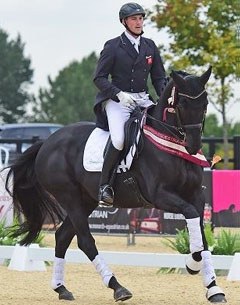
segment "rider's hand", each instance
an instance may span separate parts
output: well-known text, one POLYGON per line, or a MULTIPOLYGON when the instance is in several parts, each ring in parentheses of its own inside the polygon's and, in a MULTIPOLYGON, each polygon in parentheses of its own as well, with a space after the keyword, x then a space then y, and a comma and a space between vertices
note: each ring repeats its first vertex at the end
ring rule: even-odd
POLYGON ((128 108, 133 109, 135 108, 136 104, 136 103, 130 94, 126 93, 122 91, 120 91, 116 96, 118 97, 119 101, 120 104, 128 108))

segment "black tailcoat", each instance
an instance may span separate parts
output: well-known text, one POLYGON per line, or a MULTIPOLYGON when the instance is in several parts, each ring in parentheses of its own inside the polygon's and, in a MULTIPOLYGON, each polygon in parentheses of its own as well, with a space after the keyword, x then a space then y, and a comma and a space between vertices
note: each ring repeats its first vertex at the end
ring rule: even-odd
POLYGON ((136 93, 148 91, 147 84, 148 77, 150 73, 152 83, 158 96, 160 96, 165 84, 165 70, 157 47, 154 42, 150 39, 143 37, 140 38, 140 44, 139 53, 137 52, 132 44, 123 32, 122 35, 106 42, 100 56, 93 80, 99 91, 96 98, 94 109, 97 119, 96 125, 103 129, 108 130, 107 118, 105 112, 102 108, 102 102, 111 99, 117 102, 119 101, 116 94, 122 91, 136 93))

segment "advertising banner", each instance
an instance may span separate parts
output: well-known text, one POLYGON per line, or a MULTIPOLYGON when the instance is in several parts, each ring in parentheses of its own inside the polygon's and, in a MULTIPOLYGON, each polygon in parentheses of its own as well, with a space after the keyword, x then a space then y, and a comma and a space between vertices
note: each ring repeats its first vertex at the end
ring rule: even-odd
POLYGON ((236 227, 240 226, 240 170, 215 170, 212 177, 213 181, 213 211, 215 215, 214 218, 214 222, 215 226, 232 227, 236 227))
MULTIPOLYGON (((162 234, 176 234, 176 229, 182 230, 186 225, 186 224, 183 214, 176 214, 162 211, 154 208, 150 209, 139 208, 131 209, 121 209, 113 208, 109 209, 97 208, 91 215, 89 219, 90 228, 92 232, 111 233, 162 234)), ((204 224, 209 223, 216 227, 240 227, 240 170, 205 170, 204 173, 203 187, 205 195, 204 224)))
POLYGON ((128 209, 124 209, 112 208, 110 209, 98 208, 89 216, 89 224, 91 232, 100 233, 120 233, 151 234, 175 234, 177 229, 183 229, 186 224, 185 219, 182 214, 177 214, 165 212, 154 208, 150 209, 140 208, 128 209))
POLYGON ((203 187, 205 199, 204 216, 204 224, 208 224, 212 225, 213 219, 213 211, 212 204, 213 206, 212 191, 212 170, 206 169, 204 170, 203 181, 203 187))
POLYGON ((5 188, 5 186, 6 176, 8 171, 7 169, 1 172, 0 173, 0 222, 5 221, 5 225, 7 226, 12 224, 13 222, 13 213, 12 198, 8 193, 5 188))
POLYGON ((129 210, 127 209, 109 208, 97 208, 97 209, 93 211, 91 215, 89 217, 89 224, 91 232, 106 233, 129 233, 129 221, 130 223, 129 216, 129 210))

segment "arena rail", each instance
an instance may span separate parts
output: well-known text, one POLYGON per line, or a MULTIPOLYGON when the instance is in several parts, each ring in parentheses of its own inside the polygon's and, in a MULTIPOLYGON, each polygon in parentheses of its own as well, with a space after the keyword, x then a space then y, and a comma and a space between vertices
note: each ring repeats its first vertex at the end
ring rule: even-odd
MULTIPOLYGON (((108 263, 113 265, 134 266, 164 268, 185 268, 185 261, 186 255, 182 254, 158 253, 122 252, 104 251, 100 251, 100 253, 108 263)), ((31 262, 35 262, 54 261, 54 248, 40 248, 39 245, 33 244, 27 247, 17 245, 15 246, 0 246, 0 259, 11 259, 10 265, 13 263, 11 269, 26 271, 24 268, 18 269, 12 260, 17 257, 17 260, 23 260, 31 262)), ((215 269, 224 270, 228 270, 228 279, 233 280, 240 280, 240 274, 236 279, 236 270, 239 270, 240 262, 240 253, 236 253, 234 256, 222 255, 213 255, 213 264, 215 269)), ((66 256, 66 261, 72 263, 90 263, 86 255, 77 249, 68 249, 66 256)), ((32 267, 29 271, 35 271, 32 267)))

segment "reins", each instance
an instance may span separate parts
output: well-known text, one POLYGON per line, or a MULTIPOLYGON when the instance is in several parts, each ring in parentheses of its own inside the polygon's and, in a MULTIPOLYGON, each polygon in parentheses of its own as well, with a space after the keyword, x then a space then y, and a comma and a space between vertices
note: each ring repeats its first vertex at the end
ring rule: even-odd
POLYGON ((138 105, 134 110, 134 112, 138 115, 136 115, 138 118, 142 116, 143 117, 145 117, 144 121, 145 119, 145 122, 147 118, 152 120, 158 123, 163 127, 165 128, 165 130, 169 132, 172 136, 176 137, 180 140, 184 140, 185 138, 185 134, 182 128, 180 127, 173 126, 166 123, 162 121, 161 120, 154 117, 147 112, 146 109, 142 110, 138 105), (171 131, 174 130, 175 132, 171 131), (175 133, 177 132, 178 134, 175 133), (179 137, 178 135, 179 133, 179 137))
MULTIPOLYGON (((182 122, 178 106, 178 101, 177 97, 180 96, 193 100, 196 100, 202 96, 206 91, 204 88, 198 95, 194 96, 179 92, 178 91, 175 85, 174 87, 173 85, 171 94, 169 98, 168 99, 168 103, 173 109, 176 116, 177 124, 177 126, 173 126, 165 122, 163 121, 165 120, 158 119, 151 115, 145 110, 145 111, 142 111, 140 107, 136 107, 134 111, 138 114, 136 116, 143 115, 142 113, 144 112, 145 120, 149 119, 156 122, 162 127, 171 135, 176 138, 182 141, 184 141, 186 137, 186 129, 200 129, 202 133, 203 132, 205 120, 206 112, 205 110, 203 117, 202 122, 194 124, 182 124, 182 122)), ((169 109, 170 108, 165 108, 165 111, 169 109)))
POLYGON ((148 118, 160 124, 161 126, 165 128, 165 130, 169 132, 172 136, 176 137, 180 140, 183 140, 185 137, 185 133, 181 127, 173 126, 166 123, 158 119, 157 119, 149 114, 147 112, 146 114, 146 118, 148 118), (173 130, 178 133, 179 133, 180 136, 177 136, 179 135, 175 133, 171 130, 173 130))

